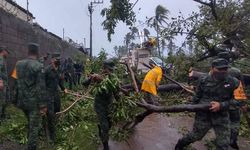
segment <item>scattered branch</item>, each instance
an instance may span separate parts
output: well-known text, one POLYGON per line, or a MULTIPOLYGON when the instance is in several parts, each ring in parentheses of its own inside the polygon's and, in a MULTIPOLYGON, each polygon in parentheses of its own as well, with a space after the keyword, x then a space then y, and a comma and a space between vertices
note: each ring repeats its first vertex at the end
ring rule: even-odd
POLYGON ((91 89, 89 90, 83 95, 78 94, 78 93, 69 92, 67 93, 73 96, 76 96, 77 98, 71 105, 62 111, 56 113, 56 115, 60 115, 67 112, 72 108, 73 108, 74 105, 78 102, 84 99, 94 99, 91 97, 85 96, 88 94, 90 94, 88 93, 92 90, 91 89))

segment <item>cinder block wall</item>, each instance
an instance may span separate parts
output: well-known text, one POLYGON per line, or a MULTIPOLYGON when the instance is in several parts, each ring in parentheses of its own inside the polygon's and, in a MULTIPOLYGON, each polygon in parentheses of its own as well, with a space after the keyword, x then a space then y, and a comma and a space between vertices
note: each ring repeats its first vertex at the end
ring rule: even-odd
POLYGON ((27 55, 27 44, 30 42, 35 42, 39 44, 40 46, 40 54, 43 55, 47 53, 51 53, 54 51, 60 51, 62 55, 63 58, 66 58, 71 57, 76 54, 83 54, 71 45, 55 35, 53 35, 45 30, 38 26, 32 25, 15 17, 13 15, 6 12, 0 8, 0 45, 3 45, 8 46, 12 53, 8 59, 8 65, 9 73, 11 69, 12 70, 16 61, 26 57, 27 55))

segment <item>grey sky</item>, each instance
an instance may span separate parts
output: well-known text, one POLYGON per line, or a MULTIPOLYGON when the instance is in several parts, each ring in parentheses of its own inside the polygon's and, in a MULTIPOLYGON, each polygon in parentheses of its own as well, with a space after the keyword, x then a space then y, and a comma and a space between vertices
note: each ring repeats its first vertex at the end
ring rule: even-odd
MULTIPOLYGON (((42 26, 52 32, 62 37, 63 29, 64 27, 65 31, 65 36, 69 37, 75 41, 82 42, 85 37, 87 41, 87 47, 89 47, 89 20, 88 11, 87 7, 91 0, 29 0, 29 9, 33 14, 36 17, 35 22, 38 22, 42 26)), ((123 45, 124 36, 128 31, 128 27, 121 23, 118 26, 115 31, 115 35, 112 36, 112 42, 108 42, 107 37, 107 32, 102 29, 101 22, 105 19, 101 17, 100 13, 103 8, 109 6, 111 0, 104 0, 104 4, 96 6, 93 16, 93 54, 95 55, 99 53, 101 48, 107 49, 105 50, 112 55, 113 47, 116 45, 123 45)), ((197 4, 191 0, 140 0, 134 9, 137 14, 137 20, 145 21, 146 17, 154 16, 154 11, 156 6, 160 4, 170 10, 170 16, 174 16, 178 15, 178 12, 181 11, 186 14, 190 13, 197 10, 197 4), (139 11, 139 7, 141 10, 139 11)), ((26 0, 16 0, 17 3, 26 9, 26 0)), ((130 1, 134 2, 137 0, 132 0, 130 1)), ((143 28, 143 26, 140 27, 143 28)))

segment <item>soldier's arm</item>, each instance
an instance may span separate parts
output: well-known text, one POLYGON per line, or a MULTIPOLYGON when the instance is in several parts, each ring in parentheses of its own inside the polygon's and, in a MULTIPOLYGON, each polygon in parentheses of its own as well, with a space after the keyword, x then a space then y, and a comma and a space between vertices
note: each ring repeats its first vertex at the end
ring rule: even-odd
POLYGON ((196 88, 196 91, 194 96, 192 100, 193 105, 194 104, 198 104, 199 103, 201 98, 202 98, 202 93, 203 95, 202 88, 203 88, 202 85, 203 81, 203 77, 199 79, 198 84, 196 88))
POLYGON ((39 97, 38 104, 40 108, 46 107, 47 105, 46 94, 46 89, 45 74, 45 70, 42 64, 38 63, 36 66, 37 78, 37 83, 36 81, 39 91, 39 95, 38 95, 39 97))
POLYGON ((65 90, 64 83, 64 79, 63 81, 62 77, 60 77, 59 82, 59 86, 63 92, 65 90))

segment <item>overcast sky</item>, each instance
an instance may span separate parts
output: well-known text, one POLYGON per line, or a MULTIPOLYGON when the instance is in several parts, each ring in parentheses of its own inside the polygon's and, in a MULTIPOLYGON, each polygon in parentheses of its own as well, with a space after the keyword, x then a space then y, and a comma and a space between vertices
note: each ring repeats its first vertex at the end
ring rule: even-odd
MULTIPOLYGON (((29 0, 29 9, 35 17, 35 22, 39 23, 43 27, 56 34, 62 38, 63 32, 63 27, 65 30, 65 37, 69 37, 75 41, 79 43, 83 43, 85 37, 87 42, 87 47, 89 47, 89 20, 88 5, 91 0, 29 0)), ((107 32, 102 29, 101 23, 105 19, 101 17, 100 13, 102 9, 110 5, 110 0, 104 0, 104 4, 98 5, 94 8, 93 19, 93 54, 96 55, 99 53, 101 48, 106 49, 108 53, 112 55, 114 45, 123 45, 123 40, 125 35, 129 30, 124 24, 120 23, 115 31, 115 35, 112 36, 112 41, 108 43, 107 36, 107 32)), ((137 20, 145 21, 147 16, 149 17, 154 16, 154 11, 157 5, 161 5, 167 8, 170 12, 170 16, 177 16, 179 11, 183 12, 184 14, 188 14, 193 11, 197 11, 197 4, 191 0, 140 0, 134 8, 137 16, 137 20)), ((16 0, 17 3, 26 9, 26 0, 16 0)), ((137 0, 131 0, 131 2, 135 2, 137 0)), ((143 29, 143 25, 139 27, 143 29)))

